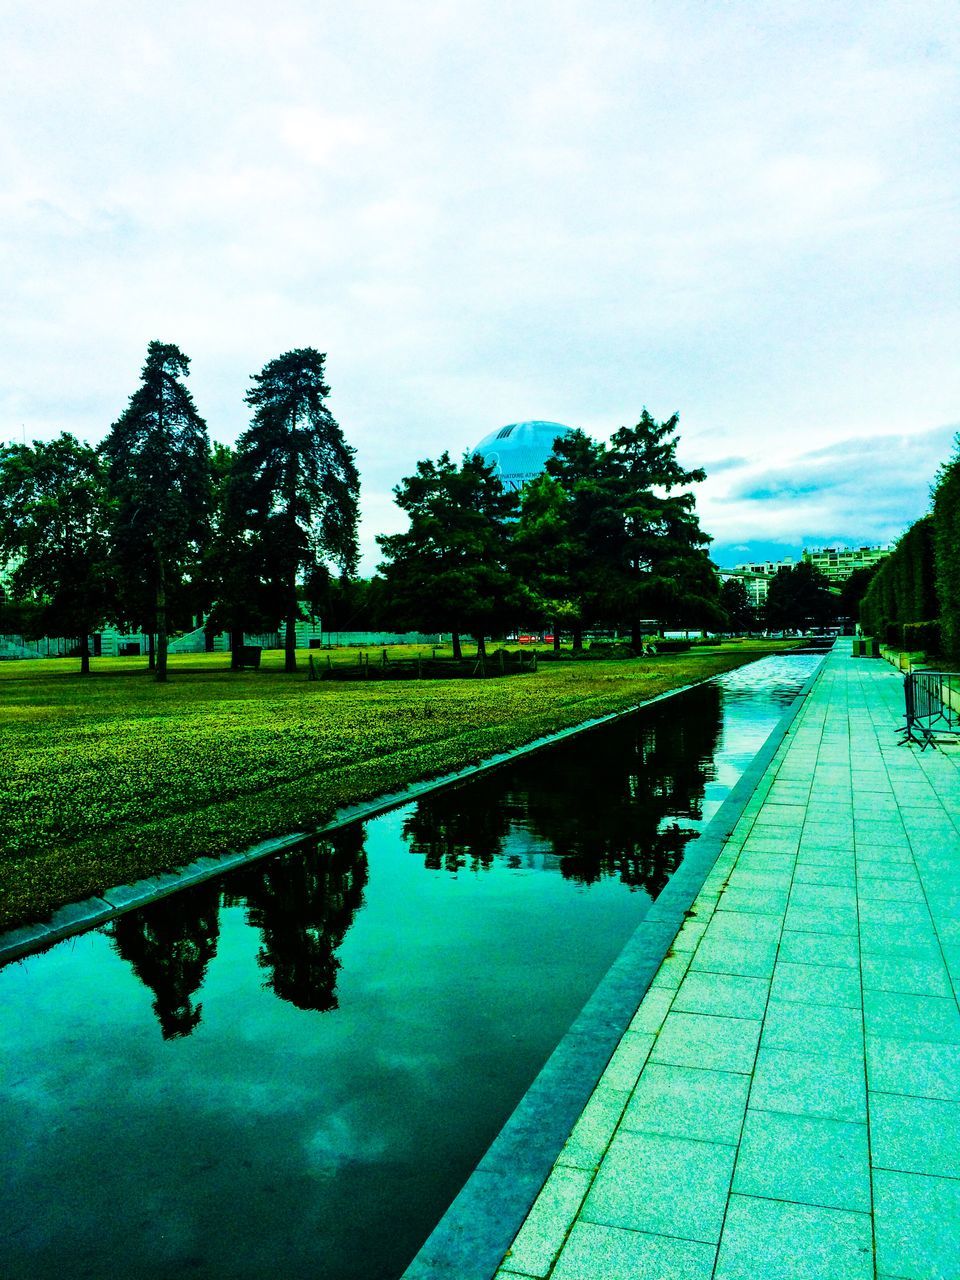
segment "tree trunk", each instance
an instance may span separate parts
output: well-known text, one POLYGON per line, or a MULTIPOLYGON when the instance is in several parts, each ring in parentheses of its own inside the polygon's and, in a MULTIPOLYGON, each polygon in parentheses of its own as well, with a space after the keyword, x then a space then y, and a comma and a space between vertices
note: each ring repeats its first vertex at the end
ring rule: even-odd
POLYGON ((167 610, 165 584, 165 568, 162 558, 159 558, 156 601, 157 644, 155 681, 160 682, 167 682, 167 648, 168 644, 167 627, 167 610))
POLYGON ((477 654, 478 658, 484 657, 485 659, 486 655, 485 636, 482 634, 475 636, 477 644, 477 654))
POLYGON ((284 646, 285 652, 285 672, 290 673, 296 672, 297 668, 296 653, 296 626, 298 610, 296 596, 295 582, 289 586, 288 608, 286 617, 284 646))
POLYGON ((452 632, 452 640, 453 658, 458 661, 462 660, 462 650, 460 633, 457 631, 452 632))
POLYGON ((580 624, 575 624, 572 628, 572 648, 575 653, 583 653, 583 639, 582 628, 580 624))
POLYGON ((81 638, 80 653, 81 662, 80 671, 81 676, 90 676, 90 659, 89 636, 87 633, 81 638))
POLYGON ((148 634, 148 671, 155 671, 156 666, 155 636, 152 628, 148 634))
POLYGON ((244 643, 244 635, 243 630, 231 629, 230 634, 231 664, 231 670, 240 670, 242 666, 242 651, 244 643))
POLYGON ((631 637, 630 641, 630 645, 634 653, 638 654, 642 652, 643 646, 643 640, 642 629, 636 624, 632 624, 630 633, 631 637))
POLYGON ((555 625, 554 627, 553 640, 553 650, 555 654, 559 654, 561 646, 561 632, 559 626, 555 625))

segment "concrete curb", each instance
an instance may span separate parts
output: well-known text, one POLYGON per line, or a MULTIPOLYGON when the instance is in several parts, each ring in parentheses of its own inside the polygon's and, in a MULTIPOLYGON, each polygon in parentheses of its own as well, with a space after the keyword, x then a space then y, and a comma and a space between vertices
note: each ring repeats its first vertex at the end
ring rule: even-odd
POLYGON ((373 800, 338 810, 332 820, 316 830, 291 833, 259 842, 242 850, 215 857, 202 857, 177 870, 112 888, 99 897, 94 897, 59 908, 48 921, 23 925, 0 935, 0 966, 46 948, 66 938, 108 923, 121 915, 252 862, 277 853, 293 850, 308 840, 320 838, 353 823, 371 818, 432 792, 461 783, 537 751, 596 728, 602 727, 716 678, 712 676, 675 688, 626 708, 544 735, 510 751, 502 752, 459 770, 409 785, 401 791, 385 794, 373 800))
POLYGON ((822 659, 702 833, 689 847, 680 866, 623 949, 422 1248, 405 1271, 401 1280, 491 1280, 546 1180, 563 1145, 642 1000, 716 860, 825 667, 822 659))

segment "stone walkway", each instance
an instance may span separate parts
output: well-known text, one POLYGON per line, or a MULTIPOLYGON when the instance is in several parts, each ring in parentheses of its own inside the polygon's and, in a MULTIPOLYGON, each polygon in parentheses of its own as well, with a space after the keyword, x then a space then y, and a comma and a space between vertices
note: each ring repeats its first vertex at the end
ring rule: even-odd
POLYGON ((895 746, 902 713, 902 681, 883 661, 848 658, 838 647, 751 800, 497 1275, 576 1280, 953 1280, 960 1278, 960 770, 960 753, 895 746))

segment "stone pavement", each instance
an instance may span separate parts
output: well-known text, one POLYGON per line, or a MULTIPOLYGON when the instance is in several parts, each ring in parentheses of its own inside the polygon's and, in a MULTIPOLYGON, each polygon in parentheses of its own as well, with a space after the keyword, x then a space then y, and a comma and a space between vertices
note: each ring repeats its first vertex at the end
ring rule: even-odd
POLYGON ((750 802, 496 1276, 593 1280, 959 1280, 960 1271, 960 749, 935 751, 895 745, 903 711, 902 680, 881 660, 850 659, 838 646, 750 802))

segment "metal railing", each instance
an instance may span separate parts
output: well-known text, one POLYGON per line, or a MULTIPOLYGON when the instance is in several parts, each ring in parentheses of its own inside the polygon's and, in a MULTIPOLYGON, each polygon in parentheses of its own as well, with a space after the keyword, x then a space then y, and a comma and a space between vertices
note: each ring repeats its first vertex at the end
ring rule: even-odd
POLYGON ((911 671, 906 674, 904 680, 905 708, 905 723, 901 730, 901 745, 911 742, 918 743, 923 750, 929 745, 936 747, 938 740, 960 737, 960 673, 933 671, 911 671))

